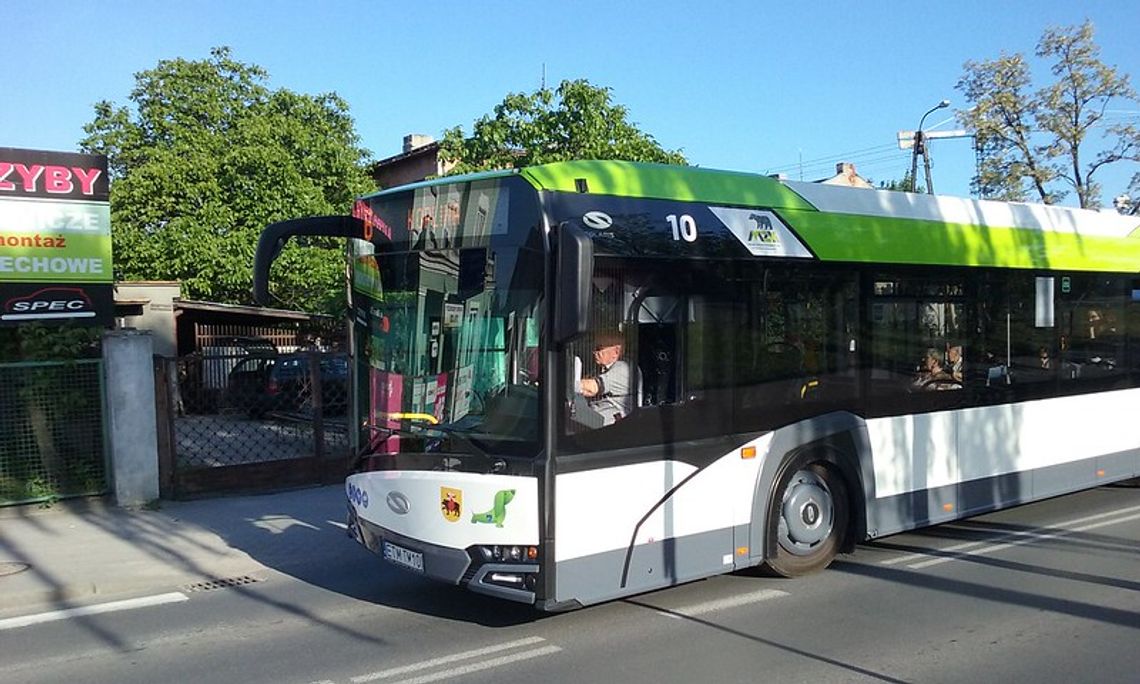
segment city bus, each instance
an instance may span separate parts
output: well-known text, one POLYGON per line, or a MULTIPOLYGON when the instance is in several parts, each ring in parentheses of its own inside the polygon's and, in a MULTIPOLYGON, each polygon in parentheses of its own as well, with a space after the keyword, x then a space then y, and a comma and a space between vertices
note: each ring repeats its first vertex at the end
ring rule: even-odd
POLYGON ((255 257, 254 295, 267 302, 271 262, 291 236, 347 237, 356 462, 346 484, 349 531, 359 542, 408 572, 548 611, 570 609, 754 566, 788 578, 816 572, 859 542, 1140 476, 1140 219, 1103 212, 843 187, 689 167, 606 161, 577 161, 430 180, 362 196, 349 216, 301 218, 267 226, 255 257), (620 379, 598 375, 614 367, 611 353, 623 363, 620 379), (607 397, 622 404, 602 412, 597 401, 607 397))

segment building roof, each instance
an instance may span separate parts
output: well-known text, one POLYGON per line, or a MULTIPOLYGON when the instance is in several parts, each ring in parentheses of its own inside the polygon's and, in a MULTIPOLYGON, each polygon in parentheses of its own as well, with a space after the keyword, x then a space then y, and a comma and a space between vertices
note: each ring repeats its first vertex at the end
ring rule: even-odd
POLYGON ((261 316, 278 319, 305 320, 316 318, 335 318, 326 314, 316 314, 306 312, 263 307, 179 299, 175 301, 175 310, 237 314, 251 316, 261 316))
POLYGON ((373 169, 380 167, 399 163, 412 158, 438 153, 440 145, 440 141, 434 141, 409 150, 377 161, 372 164, 373 169))
POLYGON ((836 175, 817 182, 828 185, 836 185, 844 187, 851 187, 867 189, 872 189, 873 185, 857 173, 854 164, 847 162, 841 162, 836 165, 836 175))

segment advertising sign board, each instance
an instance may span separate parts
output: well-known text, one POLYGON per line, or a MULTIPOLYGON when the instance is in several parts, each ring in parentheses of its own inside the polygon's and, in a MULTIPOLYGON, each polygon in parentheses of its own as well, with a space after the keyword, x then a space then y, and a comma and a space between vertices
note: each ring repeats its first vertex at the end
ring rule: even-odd
POLYGON ((12 325, 33 320, 43 322, 71 320, 91 325, 109 325, 113 314, 113 277, 107 161, 105 156, 0 147, 0 325, 12 325))

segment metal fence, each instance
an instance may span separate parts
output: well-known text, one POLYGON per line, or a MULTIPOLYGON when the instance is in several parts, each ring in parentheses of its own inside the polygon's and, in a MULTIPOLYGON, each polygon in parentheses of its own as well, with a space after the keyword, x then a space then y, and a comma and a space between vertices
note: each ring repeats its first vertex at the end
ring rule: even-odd
POLYGON ((343 477, 349 454, 348 411, 349 364, 345 355, 326 352, 302 352, 286 354, 197 354, 175 360, 161 360, 155 374, 159 391, 160 475, 165 497, 177 498, 230 491, 268 490, 336 480, 343 477))
POLYGON ((103 370, 102 360, 95 359, 66 362, 27 362, 0 364, 0 505, 49 501, 70 496, 97 495, 107 492, 103 370))

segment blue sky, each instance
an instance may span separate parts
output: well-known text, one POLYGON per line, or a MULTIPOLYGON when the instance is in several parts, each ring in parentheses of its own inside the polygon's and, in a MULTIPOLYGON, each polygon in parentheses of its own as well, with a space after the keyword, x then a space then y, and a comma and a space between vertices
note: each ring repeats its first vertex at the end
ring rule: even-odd
MULTIPOLYGON (((541 83, 579 77, 612 89, 615 100, 629 108, 631 119, 669 149, 681 148, 691 162, 706 167, 762 172, 782 171, 809 181, 831 175, 836 161, 854 161, 862 175, 877 180, 899 179, 909 166, 909 153, 897 150, 896 132, 914 128, 925 111, 942 99, 966 106, 955 87, 965 61, 1020 51, 1030 56, 1045 26, 1094 21, 1103 60, 1140 79, 1140 45, 1135 32, 1140 10, 1131 0, 1111 2, 928 2, 856 4, 692 1, 450 2, 207 0, 161 3, 123 0, 99 2, 13 0, 0 5, 5 60, 0 75, 0 146, 73 151, 99 99, 127 105, 134 74, 168 58, 204 59, 212 46, 228 45, 237 59, 269 70, 269 85, 312 94, 335 91, 348 101, 364 146, 378 159, 398 153, 404 133, 419 132, 438 137, 445 128, 461 124, 466 131, 509 92, 532 91, 541 83)), ((932 145, 935 187, 941 193, 968 195, 974 157, 968 140, 936 140, 932 145)), ((1099 172, 1107 200, 1124 189, 1140 164, 1099 172)), ((939 111, 927 118, 927 129, 957 128, 950 115, 939 111)), ((1120 104, 1114 118, 1140 122, 1140 104, 1120 104)), ((1046 66, 1034 64, 1041 83, 1046 66)))

